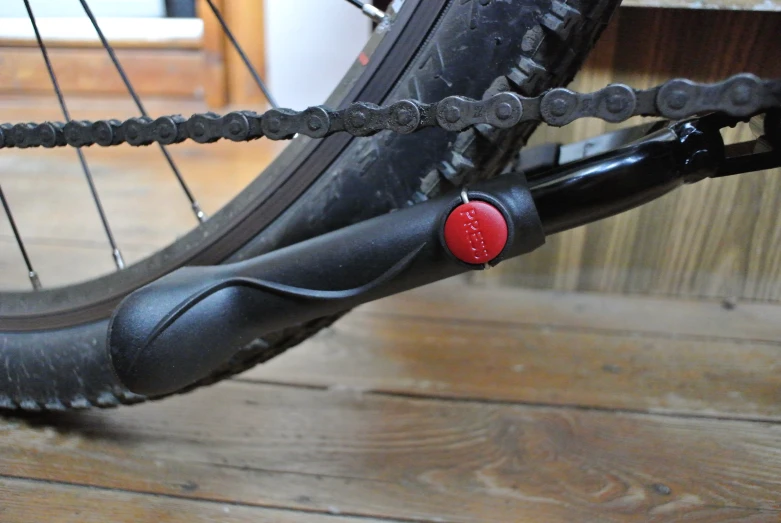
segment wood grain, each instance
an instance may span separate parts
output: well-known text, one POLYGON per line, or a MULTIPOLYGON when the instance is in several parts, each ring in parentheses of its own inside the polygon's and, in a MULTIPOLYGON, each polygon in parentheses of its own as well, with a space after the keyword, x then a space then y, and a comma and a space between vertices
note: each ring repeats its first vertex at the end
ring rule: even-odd
MULTIPOLYGON (((4 523, 29 523, 33 521, 44 521, 48 523, 104 523, 108 521, 114 523, 212 523, 216 521, 223 523, 302 523, 306 522, 327 523, 355 523, 356 519, 280 510, 272 510, 232 504, 188 500, 166 497, 143 495, 113 490, 87 489, 72 486, 6 478, 0 478, 0 516, 4 523)), ((372 523, 378 521, 370 518, 359 518, 358 522, 372 523)))
MULTIPOLYGON (((247 56, 261 77, 265 78, 264 3, 256 0, 231 0, 223 3, 223 14, 234 35, 247 56)), ((239 55, 227 40, 224 45, 226 50, 225 56, 228 76, 228 84, 229 102, 234 105, 267 103, 264 96, 239 55)))
MULTIPOLYGON (((149 40, 145 39, 110 39, 111 46, 115 49, 187 49, 196 50, 202 48, 201 38, 189 38, 181 37, 177 38, 149 40)), ((75 49, 92 48, 104 49, 99 39, 86 39, 84 40, 57 40, 45 42, 47 49, 62 48, 71 48, 75 49)), ((10 38, 0 37, 0 47, 18 47, 39 49, 37 41, 33 38, 10 38)))
POLYGON ((781 311, 776 304, 731 302, 727 305, 716 300, 692 300, 657 298, 646 296, 626 296, 510 288, 496 288, 484 289, 460 286, 456 280, 434 284, 384 300, 364 305, 359 311, 401 317, 434 319, 440 322, 456 322, 480 325, 499 325, 506 323, 525 326, 624 334, 675 339, 688 337, 704 339, 724 339, 738 341, 752 341, 776 344, 781 340, 781 311))
POLYGON ((387 397, 338 390, 322 391, 227 382, 198 393, 132 409, 1 421, 0 426, 0 475, 27 478, 190 498, 420 521, 489 522, 524 521, 667 521, 685 518, 696 521, 765 521, 780 517, 781 463, 778 452, 781 436, 774 426, 768 424, 593 412, 579 410, 487 405, 387 397))
MULTIPOLYGON (((223 31, 214 15, 210 9, 206 0, 196 0, 196 13, 202 20, 204 25, 203 42, 204 64, 205 72, 207 76, 205 98, 209 108, 223 108, 228 102, 226 56, 226 43, 223 31)), ((224 2, 220 0, 212 0, 218 10, 224 9, 224 2)))
MULTIPOLYGON (((203 64, 203 55, 199 50, 163 49, 118 49, 116 53, 134 87, 141 96, 152 95, 203 99, 206 77, 203 64)), ((85 49, 53 48, 48 51, 60 85, 65 94, 114 95, 127 96, 127 91, 104 49, 85 49)), ((52 94, 52 85, 39 50, 31 48, 3 47, 0 51, 0 94, 52 94)))
MULTIPOLYGON (((487 285, 518 285, 565 290, 585 290, 699 297, 731 297, 775 301, 781 300, 781 266, 777 247, 781 232, 781 217, 776 211, 781 204, 780 169, 767 172, 704 182, 683 189, 633 211, 550 238, 547 245, 531 255, 502 264, 494 270, 473 274, 472 282, 487 285)), ((781 31, 781 14, 771 13, 685 11, 624 8, 612 23, 615 36, 599 42, 596 51, 574 82, 576 90, 590 91, 612 80, 642 88, 680 75, 704 81, 719 79, 740 71, 750 71, 769 77, 781 77, 781 66, 772 43, 781 31)), ((543 129, 531 143, 549 141, 567 142, 597 135, 616 126, 590 121, 558 131, 543 129)), ((729 142, 754 138, 748 129, 728 132, 729 142)))
POLYGON ((303 346, 243 375, 242 379, 309 386, 313 385, 447 398, 459 398, 720 417, 781 421, 781 345, 710 340, 644 338, 630 334, 610 334, 505 325, 486 325, 393 318, 355 313, 303 346))

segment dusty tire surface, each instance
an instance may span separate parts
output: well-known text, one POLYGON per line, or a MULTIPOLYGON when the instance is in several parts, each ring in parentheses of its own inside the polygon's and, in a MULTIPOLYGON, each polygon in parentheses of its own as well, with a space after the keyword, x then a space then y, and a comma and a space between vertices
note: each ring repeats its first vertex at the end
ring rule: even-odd
MULTIPOLYGON (((401 71, 382 100, 385 104, 405 97, 430 102, 455 94, 478 98, 508 89, 528 96, 570 82, 619 3, 614 0, 553 1, 447 0, 425 0, 427 9, 437 8, 426 31, 408 46, 401 71)), ((368 138, 350 139, 320 172, 297 200, 223 261, 229 262, 248 258, 421 201, 464 182, 497 175, 533 132, 535 124, 525 124, 506 132, 482 128, 454 134, 431 128, 409 136, 384 132, 368 138)), ((0 409, 61 410, 137 403, 149 399, 128 392, 113 375, 106 346, 107 319, 66 328, 20 332, 0 332, 0 409)), ((225 379, 284 352, 338 319, 331 316, 287 329, 250 343, 211 376, 179 392, 184 392, 225 379)), ((375 82, 382 82, 387 74, 384 63, 377 68, 375 82)))

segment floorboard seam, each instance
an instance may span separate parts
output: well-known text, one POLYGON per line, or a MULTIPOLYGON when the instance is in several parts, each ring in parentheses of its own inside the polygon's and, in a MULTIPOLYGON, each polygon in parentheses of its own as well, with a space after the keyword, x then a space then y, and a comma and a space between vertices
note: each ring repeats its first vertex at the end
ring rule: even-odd
MULTIPOLYGON (((295 508, 283 505, 263 504, 255 504, 238 501, 221 500, 210 498, 203 498, 165 493, 86 484, 69 481, 46 479, 22 476, 17 476, 0 473, 0 479, 5 479, 13 481, 23 481, 45 485, 60 485, 99 491, 132 494, 154 497, 217 505, 223 505, 248 508, 274 510, 322 515, 328 517, 337 517, 355 519, 356 521, 372 519, 389 523, 429 523, 429 519, 404 518, 344 512, 335 513, 330 511, 304 508, 295 508)), ((441 523, 448 523, 444 519, 441 523)))
POLYGON ((365 311, 359 309, 350 313, 354 315, 364 315, 372 317, 383 317, 394 319, 418 320, 430 323, 440 324, 458 322, 458 325, 501 326, 527 330, 546 330, 564 332, 598 334, 617 337, 625 336, 681 341, 716 341, 740 344, 755 344, 781 348, 781 341, 777 340, 738 338, 725 336, 698 334, 671 334, 655 331, 628 330, 599 327, 578 326, 542 323, 529 323, 506 320, 471 319, 462 317, 456 318, 430 317, 391 312, 365 311))
POLYGON ((528 402, 512 400, 454 396, 443 396, 412 392, 407 392, 371 389, 371 388, 310 384, 241 377, 230 378, 230 381, 252 385, 260 385, 309 390, 327 391, 334 390, 383 397, 402 398, 417 401, 430 401, 448 403, 474 404, 490 406, 512 406, 536 409, 549 409, 591 411, 605 413, 637 415, 648 417, 657 417, 687 419, 697 419, 719 421, 730 421, 762 424, 773 426, 781 424, 781 420, 774 419, 691 413, 661 412, 651 412, 641 409, 613 408, 572 404, 558 404, 538 402, 528 402))
POLYGON ((321 473, 283 470, 230 464, 209 462, 205 461, 188 461, 188 463, 194 463, 221 468, 253 472, 275 474, 285 474, 309 477, 318 478, 325 478, 350 481, 356 481, 377 483, 384 484, 394 484, 394 482, 368 477, 360 477, 321 473))
MULTIPOLYGON (((360 514, 345 512, 336 512, 302 508, 295 508, 283 506, 254 504, 235 501, 217 500, 209 498, 200 498, 137 490, 124 489, 115 487, 99 486, 72 482, 12 475, 0 473, 0 479, 54 486, 58 485, 97 491, 122 493, 200 503, 215 505, 222 505, 234 507, 283 511, 292 513, 313 514, 329 517, 337 517, 359 521, 374 520, 390 523, 430 523, 431 519, 424 519, 360 514)), ((743 507, 731 505, 723 505, 705 504, 700 507, 720 510, 727 509, 766 513, 781 513, 781 509, 758 507, 743 507)), ((449 523, 447 519, 437 518, 438 523, 449 523)))

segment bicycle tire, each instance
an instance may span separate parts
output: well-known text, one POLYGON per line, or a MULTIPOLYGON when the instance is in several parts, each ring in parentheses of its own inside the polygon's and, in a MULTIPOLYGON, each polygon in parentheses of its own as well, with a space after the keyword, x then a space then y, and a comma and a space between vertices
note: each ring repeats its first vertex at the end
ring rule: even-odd
MULTIPOLYGON (((311 148, 287 179, 288 192, 279 197, 281 188, 261 202, 258 195, 278 181, 280 173, 264 173, 212 220, 226 227, 208 249, 188 258, 186 264, 230 262, 254 256, 423 200, 438 193, 444 186, 498 174, 536 127, 531 122, 511 130, 475 129, 458 134, 431 129, 407 136, 385 133, 358 139, 337 135, 317 144, 302 145, 311 148), (242 203, 240 221, 235 217, 242 203)), ((373 66, 370 77, 346 78, 341 104, 353 101, 346 92, 364 80, 367 85, 390 84, 362 101, 387 102, 401 97, 432 101, 454 94, 479 98, 509 88, 527 96, 570 82, 619 3, 615 0, 528 0, 512 2, 476 0, 407 0, 399 16, 404 25, 389 28, 397 33, 393 51, 373 66)), ((113 376, 106 346, 106 320, 71 313, 67 321, 46 323, 32 305, 25 325, 4 320, 3 305, 11 309, 8 299, 0 302, 0 407, 8 409, 61 410, 137 403, 149 399, 129 392, 113 376)), ((280 354, 338 319, 328 316, 254 341, 209 377, 178 392, 185 392, 224 379, 280 354)), ((104 299, 100 310, 92 308, 90 314, 107 316, 112 302, 104 299)), ((162 268, 165 272, 175 269, 180 263, 162 268)))

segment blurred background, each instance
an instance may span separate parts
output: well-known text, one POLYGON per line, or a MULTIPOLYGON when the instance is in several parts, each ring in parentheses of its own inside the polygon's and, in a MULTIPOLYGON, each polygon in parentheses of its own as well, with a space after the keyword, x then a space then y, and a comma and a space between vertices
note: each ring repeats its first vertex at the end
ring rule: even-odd
MULTIPOLYGON (((236 108, 264 111, 268 104, 204 0, 90 0, 89 4, 151 117, 210 111, 226 112, 236 108)), ((346 1, 293 1, 219 0, 215 2, 246 53, 282 106, 299 108, 323 103, 361 51, 372 31, 371 21, 346 1)), ((76 154, 71 150, 12 150, 0 153, 0 180, 30 256, 44 286, 58 286, 91 278, 116 270, 110 249, 76 154)), ((186 198, 157 147, 133 148, 125 145, 108 150, 88 149, 85 154, 112 231, 127 263, 132 263, 164 247, 197 225, 186 198)), ((66 102, 74 119, 128 118, 139 113, 78 1, 30 0, 66 102)), ((0 2, 0 122, 62 120, 62 115, 22 0, 0 2)), ((215 213, 262 171, 286 144, 262 140, 246 144, 222 142, 203 147, 188 142, 168 149, 207 216, 215 213)), ((0 289, 27 290, 30 284, 6 216, 0 218, 0 289)))
MULTIPOLYGON (((157 54, 135 55, 127 52, 128 60, 146 60, 131 71, 141 82, 147 74, 146 83, 138 86, 139 92, 149 96, 169 96, 185 99, 203 99, 213 108, 221 108, 227 104, 262 103, 263 99, 254 83, 243 79, 247 73, 230 47, 205 2, 196 0, 90 0, 89 5, 110 42, 118 49, 154 49, 157 54), (190 73, 173 81, 153 76, 154 67, 166 69, 173 80, 174 73, 190 73), (196 51, 186 64, 182 53, 174 54, 176 49, 196 51), (210 67, 210 74, 204 74, 204 67, 210 67), (203 54, 199 71, 197 60, 203 54)), ((234 0, 216 3, 257 67, 264 71, 270 88, 281 105, 291 107, 321 103, 340 80, 366 42, 372 28, 369 20, 346 2, 326 2, 314 0, 287 2, 234 0), (325 41, 329 45, 312 45, 325 41)), ((95 47, 100 45, 96 34, 78 1, 32 0, 31 4, 47 45, 53 49, 86 47, 91 41, 95 47)), ((103 71, 94 68, 97 64, 90 53, 78 60, 73 52, 71 66, 80 67, 67 72, 69 80, 84 77, 78 85, 65 82, 63 87, 72 94, 125 95, 124 86, 114 87, 116 75, 110 70, 103 71)), ((0 37, 5 45, 35 46, 34 35, 23 2, 9 1, 0 5, 0 37)), ((27 78, 28 84, 16 84, 25 93, 51 94, 50 82, 32 85, 33 78, 27 78)), ((41 61, 32 59, 31 69, 41 61)), ((16 58, 21 61, 27 55, 23 53, 16 58)), ((66 55, 56 50, 54 56, 66 55)))

